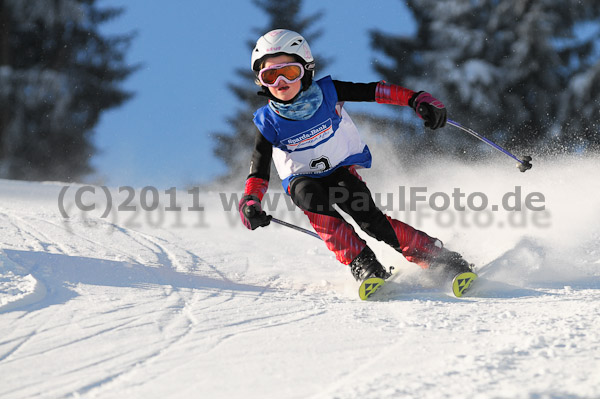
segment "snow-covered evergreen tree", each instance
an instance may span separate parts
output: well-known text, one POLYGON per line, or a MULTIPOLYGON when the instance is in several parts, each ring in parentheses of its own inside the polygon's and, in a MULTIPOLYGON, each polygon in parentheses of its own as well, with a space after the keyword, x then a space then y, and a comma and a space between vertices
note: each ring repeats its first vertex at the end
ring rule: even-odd
MULTIPOLYGON (((450 117, 514 148, 544 145, 573 147, 580 142, 589 147, 599 145, 600 104, 593 94, 598 92, 600 81, 600 53, 597 45, 600 35, 600 4, 593 0, 408 0, 407 4, 416 19, 418 30, 414 37, 396 37, 380 32, 372 32, 373 46, 389 57, 391 62, 378 62, 376 68, 386 80, 403 83, 408 87, 431 92, 446 103, 450 117), (580 32, 582 27, 587 27, 585 35, 580 32)), ((474 145, 472 141, 451 140, 455 135, 446 132, 436 135, 438 144, 462 153, 466 146, 474 145)))
MULTIPOLYGON (((319 19, 321 14, 317 13, 306 17, 301 16, 302 0, 253 0, 253 3, 267 14, 265 20, 266 24, 262 27, 253 29, 252 39, 248 40, 248 63, 237 69, 236 75, 241 77, 239 84, 229 84, 229 89, 240 99, 241 103, 233 116, 227 119, 232 131, 214 133, 215 143, 214 152, 217 158, 221 159, 228 168, 226 174, 218 180, 224 181, 243 178, 247 175, 257 129, 252 121, 252 115, 257 109, 266 104, 266 99, 257 95, 259 87, 254 84, 255 77, 249 66, 251 53, 258 38, 263 34, 271 30, 281 28, 297 31, 305 37, 311 46, 321 33, 312 31, 312 27, 319 19)), ((325 59, 316 55, 316 69, 322 68, 327 63, 325 59)))
POLYGON ((92 141, 92 133, 102 111, 120 104, 131 96, 117 86, 136 68, 126 65, 123 56, 132 36, 104 37, 99 33, 98 26, 120 14, 122 10, 113 8, 99 9, 93 0, 58 0, 54 1, 36 0, 0 0, 0 177, 37 180, 74 180, 91 172, 90 160, 95 151, 92 141))

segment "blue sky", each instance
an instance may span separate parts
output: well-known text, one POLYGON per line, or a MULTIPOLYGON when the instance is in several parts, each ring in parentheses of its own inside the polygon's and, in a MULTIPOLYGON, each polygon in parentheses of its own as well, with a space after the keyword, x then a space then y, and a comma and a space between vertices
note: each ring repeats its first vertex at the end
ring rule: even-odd
MULTIPOLYGON (((102 30, 107 34, 138 31, 126 58, 129 63, 143 66, 122 85, 126 89, 135 92, 135 97, 121 107, 105 112, 95 130, 95 142, 100 151, 92 161, 97 173, 89 178, 90 182, 119 186, 129 185, 136 187, 151 185, 161 188, 177 187, 200 182, 207 182, 224 171, 224 165, 212 155, 214 143, 209 134, 218 131, 230 132, 225 119, 237 110, 239 102, 227 88, 228 83, 239 83, 234 74, 238 67, 250 67, 250 51, 245 43, 259 39, 253 35, 254 29, 266 25, 265 14, 248 1, 216 1, 178 0, 174 2, 139 0, 105 0, 99 2, 99 6, 123 6, 127 9, 120 17, 106 24, 102 30)), ((317 70, 317 77, 331 74, 335 79, 366 82, 379 80, 370 63, 376 55, 370 48, 368 31, 375 28, 396 34, 411 34, 416 27, 404 4, 398 0, 365 1, 361 0, 332 1, 304 0, 302 14, 307 16, 322 10, 324 15, 314 27, 323 29, 324 33, 311 47, 315 53, 326 55, 331 61, 326 70, 317 70)), ((370 104, 352 104, 355 108, 381 112, 370 104)))

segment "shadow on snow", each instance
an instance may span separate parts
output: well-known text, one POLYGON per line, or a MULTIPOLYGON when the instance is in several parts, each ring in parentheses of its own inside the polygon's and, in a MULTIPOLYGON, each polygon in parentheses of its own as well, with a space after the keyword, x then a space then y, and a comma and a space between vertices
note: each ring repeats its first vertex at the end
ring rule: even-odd
POLYGON ((215 278, 188 273, 183 273, 163 265, 157 266, 148 266, 137 263, 125 262, 41 252, 12 250, 4 250, 5 254, 14 262, 27 269, 29 273, 46 287, 46 297, 31 306, 38 308, 64 303, 79 295, 68 286, 80 284, 114 287, 141 287, 151 285, 169 286, 178 289, 213 290, 248 292, 262 292, 269 291, 267 287, 236 283, 224 277, 215 278))

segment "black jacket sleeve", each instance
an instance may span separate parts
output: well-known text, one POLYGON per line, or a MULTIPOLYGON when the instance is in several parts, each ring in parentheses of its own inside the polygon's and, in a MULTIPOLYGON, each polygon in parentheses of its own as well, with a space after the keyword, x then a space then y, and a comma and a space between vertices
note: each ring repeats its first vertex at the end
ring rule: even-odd
POLYGON ((338 101, 342 102, 345 101, 375 101, 375 93, 378 82, 366 83, 357 83, 332 80, 338 96, 338 101))
POLYGON ((272 156, 272 144, 257 130, 255 138, 255 144, 250 167, 250 172, 248 178, 253 177, 261 178, 269 181, 272 156))

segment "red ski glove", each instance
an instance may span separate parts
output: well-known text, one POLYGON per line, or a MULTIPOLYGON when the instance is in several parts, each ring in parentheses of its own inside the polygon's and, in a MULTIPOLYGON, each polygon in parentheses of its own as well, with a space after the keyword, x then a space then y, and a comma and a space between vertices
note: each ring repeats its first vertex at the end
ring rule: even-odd
POLYGON ((238 209, 243 223, 249 229, 254 230, 259 227, 269 226, 272 216, 266 214, 262 209, 260 201, 255 195, 245 195, 240 201, 238 209))
POLYGON ((246 180, 244 195, 240 201, 238 208, 242 221, 247 228, 253 230, 259 227, 269 226, 272 216, 268 215, 262 210, 261 201, 268 188, 268 180, 256 177, 251 177, 246 180))
POLYGON ((443 103, 432 96, 429 93, 422 91, 413 94, 408 103, 425 122, 425 126, 430 128, 433 130, 445 126, 447 118, 447 112, 443 103))

